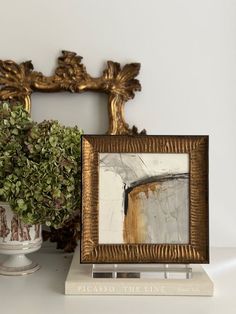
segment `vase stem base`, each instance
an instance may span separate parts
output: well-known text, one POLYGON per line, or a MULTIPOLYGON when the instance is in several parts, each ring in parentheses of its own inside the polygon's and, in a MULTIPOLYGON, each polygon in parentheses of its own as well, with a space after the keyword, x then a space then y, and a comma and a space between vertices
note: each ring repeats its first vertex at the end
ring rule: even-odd
POLYGON ((20 276, 34 273, 35 272, 40 269, 40 267, 37 263, 33 262, 29 259, 23 254, 18 254, 20 255, 11 255, 2 263, 0 263, 0 275, 11 276, 20 276))

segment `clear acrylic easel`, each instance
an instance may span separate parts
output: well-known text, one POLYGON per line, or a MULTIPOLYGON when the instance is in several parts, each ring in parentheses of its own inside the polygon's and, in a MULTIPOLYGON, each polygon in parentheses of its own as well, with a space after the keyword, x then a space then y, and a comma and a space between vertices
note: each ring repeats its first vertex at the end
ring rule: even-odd
POLYGON ((169 264, 140 264, 142 265, 136 264, 131 265, 127 264, 92 264, 92 278, 107 278, 118 279, 131 278, 142 279, 146 278, 155 279, 192 279, 192 269, 189 264, 179 264, 175 265, 169 264))

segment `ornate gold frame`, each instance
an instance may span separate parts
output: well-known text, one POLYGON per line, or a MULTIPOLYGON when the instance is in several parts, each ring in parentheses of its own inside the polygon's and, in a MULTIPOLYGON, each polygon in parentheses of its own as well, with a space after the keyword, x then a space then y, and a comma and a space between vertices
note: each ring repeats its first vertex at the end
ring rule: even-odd
POLYGON ((140 91, 141 87, 140 82, 135 78, 139 73, 141 64, 137 63, 126 64, 122 69, 119 63, 111 61, 107 61, 107 67, 99 78, 92 78, 87 72, 85 66, 81 63, 82 57, 73 52, 66 51, 62 51, 62 55, 58 59, 58 65, 53 76, 45 76, 40 72, 34 71, 34 67, 31 61, 23 62, 19 64, 13 61, 9 60, 4 61, 0 60, 0 100, 4 101, 19 102, 23 103, 27 111, 31 111, 31 94, 34 92, 52 93, 65 91, 75 93, 79 93, 89 91, 104 93, 108 95, 108 105, 109 125, 108 134, 129 134, 138 133, 136 128, 130 128, 124 119, 124 104, 135 96, 135 91, 140 91))
MULTIPOLYGON (((0 60, 0 101, 7 101, 13 104, 18 103, 24 104, 26 111, 31 112, 31 94, 35 92, 50 93, 66 92, 79 93, 90 91, 108 94, 108 111, 109 125, 107 134, 138 134, 138 130, 134 125, 131 129, 125 121, 124 116, 124 104, 135 96, 135 92, 141 90, 141 86, 136 77, 140 72, 140 63, 134 63, 126 64, 122 69, 119 63, 111 61, 107 61, 107 66, 100 77, 94 78, 88 74, 85 67, 82 63, 82 57, 77 55, 76 52, 62 51, 62 55, 58 59, 58 64, 53 75, 49 76, 45 76, 40 72, 34 71, 34 67, 31 61, 17 63, 11 60, 0 60)), ((55 231, 52 227, 49 233, 44 232, 45 239, 49 238, 56 239, 59 247, 69 251, 76 247, 77 241, 80 237, 80 228, 78 222, 78 216, 67 222, 63 228, 63 232, 59 229, 55 231)), ((145 129, 139 133, 146 134, 145 129)))
POLYGON ((84 135, 82 142, 82 158, 83 162, 82 177, 83 192, 82 199, 82 228, 81 251, 81 262, 84 263, 186 263, 209 263, 209 257, 208 216, 208 136, 148 136, 144 135, 128 136, 84 135), (98 161, 99 153, 188 153, 190 162, 190 193, 189 244, 99 244, 98 236, 99 232, 98 218, 99 214, 98 208, 99 191, 98 189, 99 177, 98 161))

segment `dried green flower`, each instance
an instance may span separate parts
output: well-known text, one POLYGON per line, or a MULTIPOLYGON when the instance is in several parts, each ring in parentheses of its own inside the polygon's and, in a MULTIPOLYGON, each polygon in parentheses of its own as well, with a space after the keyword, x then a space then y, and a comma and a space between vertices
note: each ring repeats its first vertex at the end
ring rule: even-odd
POLYGON ((4 122, 0 123, 0 197, 9 202, 15 212, 27 223, 41 223, 58 228, 62 226, 80 206, 80 157, 81 137, 82 131, 75 127, 69 127, 61 126, 58 121, 44 121, 40 123, 32 122, 27 112, 21 107, 11 108, 5 104, 0 110, 0 117, 4 116, 4 122), (14 130, 17 129, 18 133, 14 130))

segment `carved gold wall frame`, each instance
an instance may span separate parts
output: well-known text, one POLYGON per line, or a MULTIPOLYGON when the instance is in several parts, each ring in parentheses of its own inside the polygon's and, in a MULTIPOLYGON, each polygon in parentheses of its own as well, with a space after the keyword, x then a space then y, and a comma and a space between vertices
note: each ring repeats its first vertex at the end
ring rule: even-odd
MULTIPOLYGON (((122 69, 119 63, 111 61, 107 61, 107 66, 100 77, 94 78, 88 74, 85 67, 82 63, 82 57, 73 52, 66 51, 62 51, 62 55, 58 59, 58 64, 52 76, 44 76, 41 72, 35 71, 32 62, 28 61, 20 63, 10 60, 0 60, 0 101, 7 101, 13 103, 20 103, 24 105, 25 109, 29 112, 31 111, 31 96, 34 92, 51 93, 67 92, 78 93, 89 91, 104 93, 108 95, 108 107, 109 127, 107 133, 111 135, 120 134, 134 134, 138 133, 137 129, 134 125, 131 129, 125 121, 124 116, 124 104, 135 96, 135 92, 141 90, 141 86, 136 77, 140 72, 140 63, 134 63, 126 64, 122 69)), ((49 232, 44 231, 44 240, 51 238, 52 242, 57 242, 57 247, 63 249, 68 252, 73 251, 77 244, 77 240, 80 236, 80 226, 78 222, 81 219, 77 216, 67 222, 63 229, 53 229, 49 232)), ((147 133, 144 129, 140 134, 147 133)))
POLYGON ((66 51, 62 51, 62 55, 58 59, 58 65, 52 76, 45 76, 40 72, 34 71, 34 67, 31 61, 19 63, 9 60, 4 61, 0 60, 0 100, 4 101, 19 102, 23 103, 27 111, 31 111, 31 94, 35 92, 52 93, 65 91, 75 93, 80 93, 90 91, 104 93, 108 95, 108 109, 109 123, 108 134, 130 134, 137 133, 136 127, 130 128, 125 121, 124 116, 124 104, 135 96, 135 92, 141 90, 141 86, 139 82, 135 77, 139 74, 140 68, 140 63, 134 63, 126 64, 122 69, 119 63, 111 61, 107 61, 107 66, 100 77, 94 78, 87 73, 85 66, 81 63, 82 57, 73 52, 66 51))

